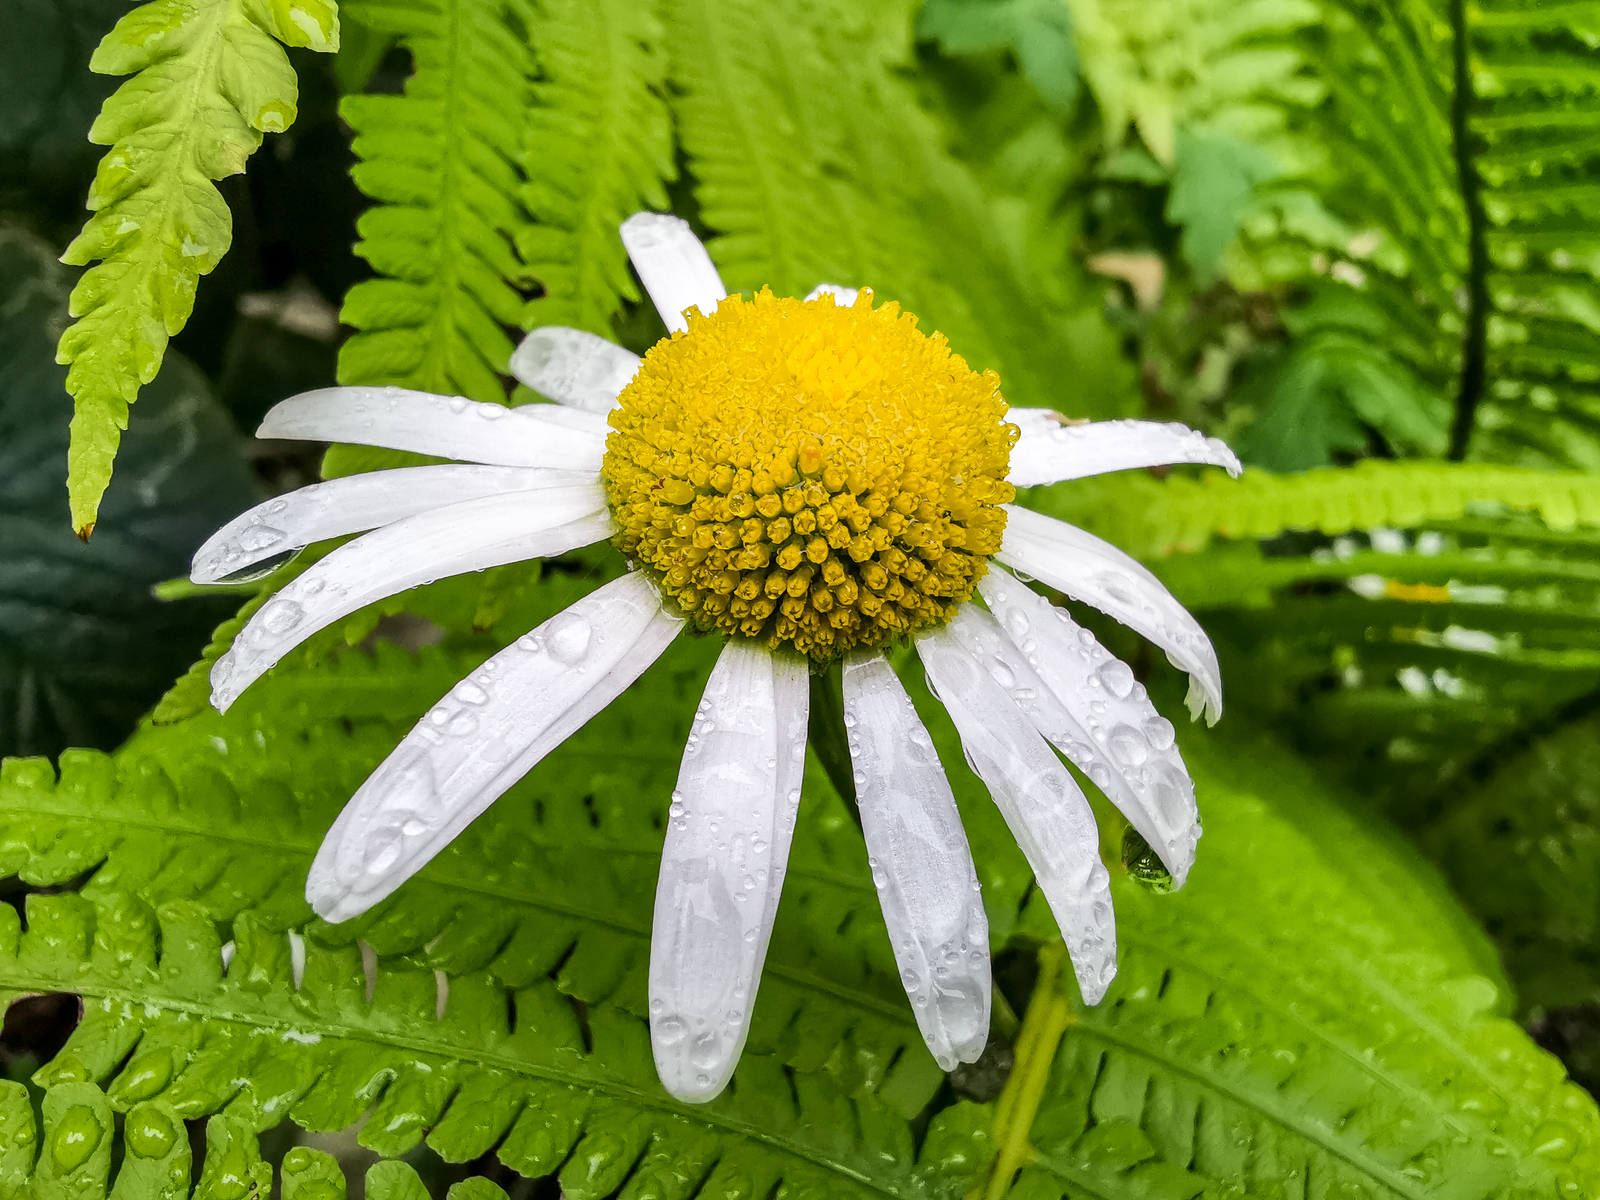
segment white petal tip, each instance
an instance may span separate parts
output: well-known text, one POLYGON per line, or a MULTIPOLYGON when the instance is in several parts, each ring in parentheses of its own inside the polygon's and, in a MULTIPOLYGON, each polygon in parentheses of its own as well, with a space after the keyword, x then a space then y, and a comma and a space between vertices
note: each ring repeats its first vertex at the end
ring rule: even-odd
POLYGON ((651 1031, 652 1049, 658 1075, 667 1091, 679 1101, 690 1104, 704 1104, 713 1100, 723 1092, 732 1074, 743 1043, 715 1032, 692 1033, 681 1018, 668 1017, 653 1021, 651 1031))
POLYGON ((1198 678, 1191 676, 1185 704, 1192 721, 1197 721, 1204 717, 1208 727, 1215 725, 1222 716, 1223 708, 1221 696, 1209 690, 1198 678))
POLYGON ((1081 970, 1074 963, 1075 973, 1083 1003, 1090 1007, 1098 1005, 1104 998, 1112 981, 1116 975, 1116 964, 1114 960, 1101 964, 1086 964, 1081 970))

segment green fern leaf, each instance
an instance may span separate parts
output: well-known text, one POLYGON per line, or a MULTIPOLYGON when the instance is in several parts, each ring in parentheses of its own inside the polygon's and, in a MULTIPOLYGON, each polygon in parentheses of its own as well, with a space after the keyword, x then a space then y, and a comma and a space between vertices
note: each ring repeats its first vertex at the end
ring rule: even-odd
MULTIPOLYGON (((1316 795, 1317 783, 1260 742, 1235 731, 1189 736, 1184 751, 1203 786, 1207 831, 1195 873, 1182 892, 1163 897, 1126 884, 1115 894, 1122 933, 1119 981, 1106 1001, 1092 1010, 1065 1004, 1058 1038, 1037 1048, 1049 1073, 1032 1104, 1019 1099, 994 1127, 997 1143, 1019 1140, 1032 1151, 1010 1195, 1136 1195, 1177 1199, 1206 1193, 1415 1197, 1447 1192, 1476 1199, 1581 1195, 1600 1166, 1600 1113, 1556 1063, 1495 1009, 1495 988, 1467 964, 1468 946, 1441 955, 1444 897, 1391 892, 1380 880, 1417 885, 1403 851, 1372 844, 1367 828, 1315 804, 1281 808, 1267 797, 1316 795), (1432 908, 1412 929, 1432 927, 1432 939, 1395 928, 1396 906, 1432 908)), ((984 1195, 1002 1195, 1010 1172, 984 1195)))
POLYGON ((504 327, 518 324, 528 278, 512 243, 529 223, 520 201, 521 114, 528 102, 531 59, 525 31, 500 0, 444 0, 420 5, 391 0, 359 0, 348 7, 354 21, 392 38, 411 53, 416 68, 403 96, 365 95, 345 97, 340 114, 356 130, 354 181, 379 204, 359 218, 357 250, 381 276, 354 286, 346 296, 340 319, 360 331, 341 346, 338 374, 341 383, 396 384, 492 402, 505 399, 501 378, 512 347, 504 327))
POLYGON ((657 4, 632 0, 554 0, 538 7, 530 32, 540 68, 524 137, 523 166, 527 181, 520 195, 538 223, 522 228, 517 244, 530 272, 543 285, 544 295, 528 304, 522 325, 570 325, 609 336, 611 318, 624 301, 639 298, 617 230, 623 220, 637 210, 669 208, 663 182, 676 176, 671 116, 664 101, 666 62, 661 46, 664 33, 657 4))
POLYGON ((70 365, 66 384, 76 403, 68 465, 72 521, 81 538, 90 535, 131 404, 159 370, 169 336, 181 330, 192 310, 198 277, 214 269, 231 242, 231 217, 213 181, 241 172, 266 132, 281 132, 294 121, 297 89, 293 71, 279 42, 331 52, 338 47, 337 9, 333 0, 208 0, 195 4, 156 0, 125 15, 90 59, 93 71, 135 75, 108 99, 90 133, 90 140, 114 147, 101 162, 87 202, 94 214, 62 257, 67 263, 92 266, 73 289, 70 311, 77 321, 61 335, 57 361, 70 365))
POLYGON ((1164 480, 1137 473, 1097 477, 1025 492, 1026 506, 1091 530, 1144 559, 1205 548, 1215 538, 1271 538, 1291 529, 1329 534, 1388 527, 1406 528, 1461 516, 1470 504, 1491 503, 1536 513, 1555 530, 1600 524, 1600 477, 1578 472, 1549 472, 1501 466, 1366 460, 1349 469, 1329 468, 1288 475, 1249 470, 1237 481, 1175 475, 1164 480))
POLYGON ((1129 411, 1133 384, 1093 293, 1075 267, 1054 278, 1036 271, 1010 212, 944 149, 944 130, 919 105, 903 74, 911 60, 909 4, 897 0, 866 5, 727 3, 685 0, 672 6, 668 21, 673 80, 685 91, 676 104, 681 137, 697 181, 697 195, 705 222, 722 235, 709 244, 729 287, 803 296, 820 282, 875 287, 880 298, 899 301, 979 369, 995 367, 1012 402, 1049 405, 1096 417, 1129 411))
MULTIPOLYGON (((25 929, 11 906, 0 907, 0 996, 70 990, 84 997, 84 1018, 64 1049, 35 1076, 47 1094, 42 1132, 24 1095, 0 1097, 0 1124, 20 1135, 0 1168, 38 1184, 72 1171, 73 1196, 104 1196, 107 1175, 90 1154, 67 1165, 52 1157, 70 1121, 154 1131, 120 1171, 167 1154, 160 1131, 211 1116, 198 1196, 235 1179, 270 1184, 252 1135, 289 1118, 309 1129, 343 1129, 370 1110, 361 1140, 386 1156, 426 1143, 451 1162, 489 1152, 530 1177, 556 1170, 569 1197, 723 1194, 953 1196, 985 1163, 987 1111, 963 1105, 937 1115, 917 1160, 906 1119, 932 1092, 896 1095, 894 1076, 920 1047, 897 989, 858 834, 813 768, 785 907, 800 910, 775 939, 760 1005, 832 1060, 784 1068, 785 1053, 747 1053, 728 1096, 704 1108, 676 1105, 655 1083, 639 1002, 642 942, 660 833, 641 799, 678 751, 683 703, 709 665, 708 642, 692 641, 568 756, 613 764, 626 746, 628 785, 572 760, 492 810, 454 863, 441 861, 356 932, 311 924, 298 890, 317 831, 411 716, 396 696, 437 693, 463 664, 445 652, 346 659, 268 682, 255 710, 144 733, 117 758, 66 755, 60 777, 43 761, 9 762, 0 785, 0 869, 45 886, 91 873, 81 892, 28 896, 25 929), (911 1035, 899 1062, 850 1009, 855 994, 911 1035), (817 974, 806 980, 786 942, 809 942, 817 974)), ((1328 804, 1314 778, 1260 741, 1191 731, 1184 746, 1206 798, 1207 852, 1184 893, 1156 898, 1125 877, 1117 882, 1124 974, 1104 1006, 1079 1015, 1025 1131, 1038 1153, 1032 1170, 1105 1195, 1126 1175, 1155 1195, 1294 1178, 1304 1162, 1362 1194, 1421 1170, 1454 1170, 1501 1188, 1463 1194, 1532 1197, 1594 1168, 1600 1115, 1513 1026, 1493 1014, 1499 993, 1485 948, 1436 883, 1400 850, 1328 804), (1571 1161, 1547 1161, 1534 1152, 1558 1139, 1571 1161)), ((1054 934, 979 784, 961 768, 948 721, 913 678, 914 692, 947 761, 980 859, 998 936, 1054 934)), ((320 1161, 296 1151, 284 1181, 314 1179, 320 1161)), ((419 1186, 397 1165, 377 1178, 407 1197, 419 1186)))

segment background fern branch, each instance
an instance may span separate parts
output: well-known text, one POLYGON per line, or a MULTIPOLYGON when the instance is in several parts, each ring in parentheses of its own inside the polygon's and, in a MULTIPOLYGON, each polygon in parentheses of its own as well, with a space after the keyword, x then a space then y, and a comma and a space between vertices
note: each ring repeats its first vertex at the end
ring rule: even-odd
POLYGON ((523 142, 523 202, 538 223, 522 228, 517 246, 544 294, 530 302, 521 320, 526 327, 549 324, 574 326, 610 336, 612 318, 624 301, 639 299, 616 228, 636 210, 670 208, 663 183, 676 177, 672 120, 664 98, 667 68, 660 4, 652 0, 546 0, 531 15, 531 36, 539 67, 523 142))
POLYGON ((341 346, 338 373, 342 383, 394 384, 485 401, 504 401, 501 378, 512 347, 504 327, 517 325, 529 279, 514 242, 530 221, 520 199, 521 114, 527 106, 532 63, 522 11, 501 0, 428 0, 420 5, 391 0, 358 0, 348 8, 353 20, 395 38, 415 64, 404 94, 346 96, 339 111, 356 132, 353 148, 361 162, 351 172, 359 188, 379 203, 360 217, 357 250, 381 276, 349 289, 340 319, 360 331, 341 346))
POLYGON ((296 77, 279 43, 331 52, 338 47, 337 9, 333 0, 258 3, 253 0, 205 0, 196 4, 154 0, 124 16, 96 49, 90 65, 98 73, 135 75, 107 100, 89 135, 92 141, 114 147, 101 162, 87 202, 94 214, 62 257, 68 264, 92 265, 73 289, 69 311, 78 320, 61 335, 57 361, 70 365, 66 386, 76 402, 68 464, 73 527, 83 539, 91 535, 130 405, 160 369, 168 338, 182 328, 192 310, 199 276, 212 270, 229 248, 232 217, 212 181, 241 172, 265 133, 285 131, 296 116, 296 77))

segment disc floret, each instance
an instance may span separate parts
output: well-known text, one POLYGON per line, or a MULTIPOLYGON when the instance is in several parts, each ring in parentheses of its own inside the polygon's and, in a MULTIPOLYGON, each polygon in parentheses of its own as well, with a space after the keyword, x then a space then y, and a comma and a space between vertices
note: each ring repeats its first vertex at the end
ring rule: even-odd
POLYGON ((618 549, 650 573, 698 628, 759 639, 774 650, 787 644, 818 662, 948 619, 973 590, 999 546, 1013 487, 1005 481, 1017 429, 1003 420, 1007 409, 994 372, 974 373, 938 333, 928 337, 892 302, 874 309, 865 290, 851 307, 839 307, 830 294, 811 301, 775 297, 765 289, 751 301, 729 296, 709 317, 691 309, 689 327, 653 347, 612 413, 602 474, 618 527, 618 549))

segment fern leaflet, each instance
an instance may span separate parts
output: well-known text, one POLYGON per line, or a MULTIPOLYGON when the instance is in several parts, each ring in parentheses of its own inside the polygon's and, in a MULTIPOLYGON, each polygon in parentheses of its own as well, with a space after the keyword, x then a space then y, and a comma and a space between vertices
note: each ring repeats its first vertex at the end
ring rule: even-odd
POLYGON ((504 370, 512 347, 504 327, 518 324, 527 272, 512 243, 529 221, 519 199, 520 113, 526 107, 531 60, 525 30, 501 0, 434 0, 419 5, 395 0, 356 0, 349 13, 365 27, 393 36, 412 56, 416 67, 403 96, 365 95, 345 97, 340 112, 356 131, 354 180, 378 204, 359 218, 357 250, 381 275, 350 288, 340 319, 360 331, 341 346, 338 371, 340 382, 396 384, 486 401, 504 400, 505 390, 496 373, 504 370))
POLYGON ((62 257, 68 264, 93 265, 74 287, 69 311, 78 320, 61 335, 57 361, 70 365, 66 386, 76 402, 68 464, 71 520, 80 537, 90 536, 132 402, 159 370, 169 336, 181 330, 192 310, 198 278, 214 269, 231 242, 231 216, 213 181, 241 172, 266 133, 286 130, 296 117, 296 76, 279 42, 331 52, 339 47, 335 0, 202 0, 198 3, 154 0, 125 15, 94 52, 90 67, 99 73, 135 75, 107 100, 89 135, 92 142, 113 146, 100 164, 87 203, 94 214, 62 257))
POLYGON ((545 294, 531 302, 521 321, 527 327, 545 324, 571 325, 606 335, 623 299, 639 299, 618 234, 619 223, 635 211, 669 207, 662 182, 676 176, 671 117, 664 100, 666 61, 661 45, 664 35, 657 4, 626 0, 549 0, 533 14, 531 32, 541 76, 533 88, 535 107, 528 112, 523 152, 523 202, 539 223, 523 227, 517 244, 531 274, 541 282, 545 294))

